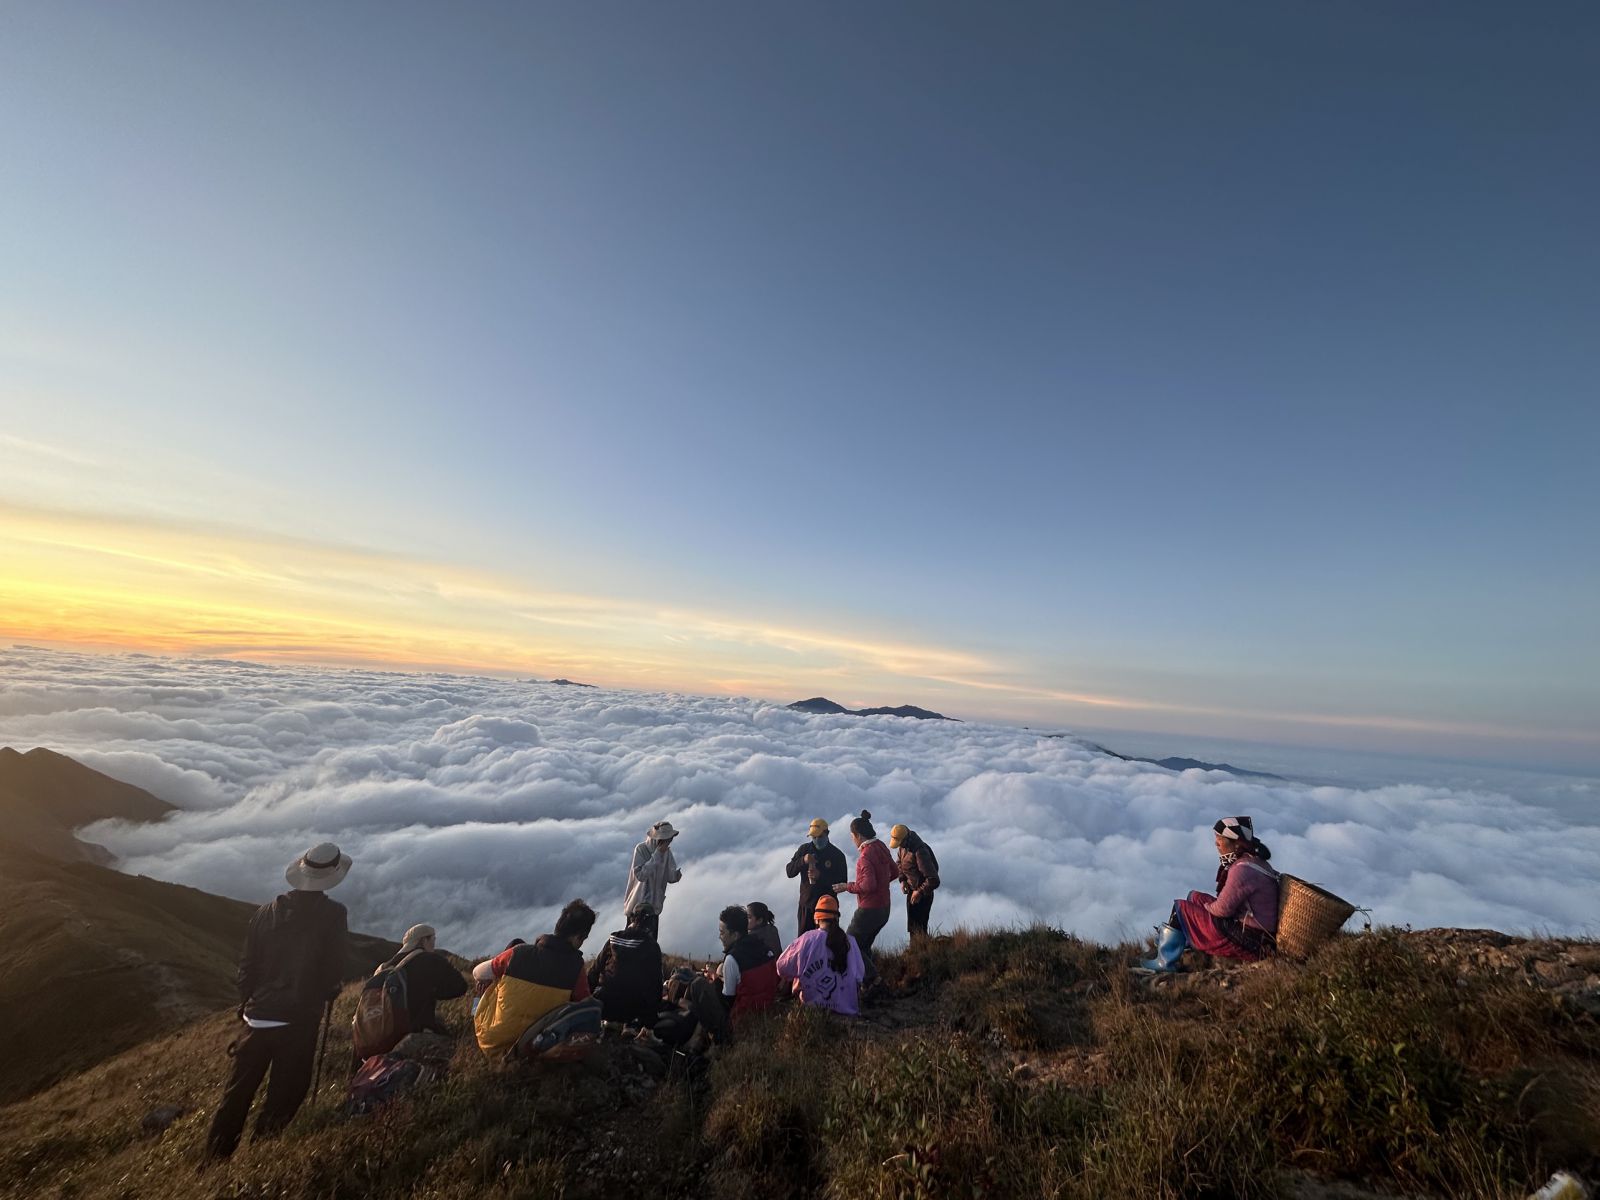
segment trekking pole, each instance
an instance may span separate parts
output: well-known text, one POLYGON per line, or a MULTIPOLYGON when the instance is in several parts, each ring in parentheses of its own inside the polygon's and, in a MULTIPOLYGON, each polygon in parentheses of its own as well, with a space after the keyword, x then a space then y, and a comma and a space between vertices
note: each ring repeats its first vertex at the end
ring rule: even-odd
POLYGON ((312 1095, 316 1096, 320 1090, 320 1082, 325 1056, 334 1001, 330 999, 326 1002, 323 1022, 320 1048, 318 1053, 312 1095))

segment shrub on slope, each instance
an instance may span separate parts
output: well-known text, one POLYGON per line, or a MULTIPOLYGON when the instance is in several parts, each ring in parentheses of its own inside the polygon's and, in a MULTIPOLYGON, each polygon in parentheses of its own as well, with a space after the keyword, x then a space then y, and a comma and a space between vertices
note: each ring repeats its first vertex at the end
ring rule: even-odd
MULTIPOLYGON (((1520 1196, 1553 1168, 1600 1169, 1600 1029, 1568 999, 1520 982, 1458 976, 1419 953, 1415 938, 1392 933, 1343 939, 1307 965, 1267 964, 1148 987, 1129 983, 1130 950, 1093 947, 1045 929, 943 938, 884 961, 885 974, 905 995, 863 1022, 840 1023, 814 1012, 790 1011, 753 1024, 700 1083, 643 1081, 629 1047, 609 1047, 590 1065, 504 1073, 484 1064, 468 1042, 452 1080, 373 1119, 341 1120, 337 1084, 312 1101, 281 1143, 244 1148, 232 1163, 196 1176, 193 1167, 226 1066, 221 1050, 235 1025, 219 1016, 0 1113, 0 1194, 148 1197, 543 1197, 690 1196, 720 1200, 818 1196, 839 1200, 986 1197, 1268 1197, 1293 1195, 1303 1174, 1356 1178, 1415 1194, 1486 1199, 1520 1196), (162 1138, 138 1139, 139 1116, 159 1102, 192 1107, 162 1138)), ((346 1053, 350 993, 341 1005, 330 1063, 346 1053)), ((464 1022, 464 1003, 444 1010, 464 1022)))

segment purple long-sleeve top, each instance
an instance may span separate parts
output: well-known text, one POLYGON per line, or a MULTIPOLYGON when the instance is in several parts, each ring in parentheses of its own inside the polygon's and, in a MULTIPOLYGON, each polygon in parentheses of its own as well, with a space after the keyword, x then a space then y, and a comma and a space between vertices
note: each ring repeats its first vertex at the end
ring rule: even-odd
POLYGON ((1279 890, 1278 874, 1271 867, 1252 858, 1242 856, 1228 868, 1227 878, 1217 898, 1206 905, 1206 911, 1216 918, 1235 918, 1246 916, 1266 932, 1275 934, 1278 920, 1279 890))

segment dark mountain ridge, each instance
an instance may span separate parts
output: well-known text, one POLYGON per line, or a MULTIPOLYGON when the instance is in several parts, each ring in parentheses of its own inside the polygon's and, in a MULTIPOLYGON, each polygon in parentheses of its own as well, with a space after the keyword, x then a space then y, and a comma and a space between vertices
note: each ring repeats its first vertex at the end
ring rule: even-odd
POLYGON ((101 847, 79 840, 72 831, 101 819, 115 818, 136 821, 159 821, 175 808, 139 787, 110 778, 66 756, 41 747, 22 753, 11 747, 0 747, 0 839, 32 850, 52 859, 109 863, 112 856, 101 847))
POLYGON ((894 707, 883 706, 859 709, 850 709, 824 697, 814 697, 786 705, 789 709, 817 715, 844 715, 865 716, 886 715, 913 719, 954 721, 958 720, 933 711, 911 705, 902 705, 894 707))
MULTIPOLYGON (((1097 743, 1082 741, 1085 746, 1094 751, 1122 761, 1144 763, 1179 772, 1190 769, 1224 772, 1238 777, 1277 782, 1290 782, 1284 777, 1270 773, 1240 768, 1227 763, 1214 763, 1187 757, 1173 756, 1159 759, 1122 754, 1097 743)), ((1065 733, 1047 733, 1038 735, 1050 739, 1070 739, 1083 741, 1074 735, 1065 733)))
MULTIPOLYGON (((0 1105, 17 1100, 55 1080, 238 1001, 234 981, 238 958, 255 904, 110 869, 111 854, 75 838, 73 828, 99 819, 155 820, 175 809, 142 789, 112 779, 68 757, 42 748, 23 753, 0 749, 0 942, 8 947, 5 967, 0 970, 0 1028, 6 1031, 6 1052, 0 1056, 0 1105)), ((398 949, 394 942, 352 933, 344 971, 347 980, 364 976, 398 949)))

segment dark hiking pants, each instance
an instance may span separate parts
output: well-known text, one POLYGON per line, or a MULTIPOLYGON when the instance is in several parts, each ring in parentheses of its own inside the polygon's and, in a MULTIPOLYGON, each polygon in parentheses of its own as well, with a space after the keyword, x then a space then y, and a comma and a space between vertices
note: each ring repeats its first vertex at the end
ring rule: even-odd
POLYGON ((797 936, 802 935, 812 929, 817 928, 814 916, 815 900, 802 899, 797 911, 797 924, 798 932, 797 936))
POLYGON ((846 932, 857 941, 865 965, 865 981, 873 981, 877 976, 877 970, 872 952, 873 942, 890 920, 890 908, 858 908, 851 919, 846 932))
POLYGON ((934 897, 930 894, 922 900, 914 902, 908 899, 907 904, 907 927, 911 939, 928 936, 929 918, 934 897))
POLYGON ((315 1020, 266 1029, 249 1028, 236 1046, 232 1070, 208 1133, 207 1156, 226 1159, 236 1149, 253 1099, 262 1081, 268 1075, 266 1095, 258 1111, 252 1138, 270 1137, 283 1129, 298 1111, 312 1080, 319 1027, 315 1020))

